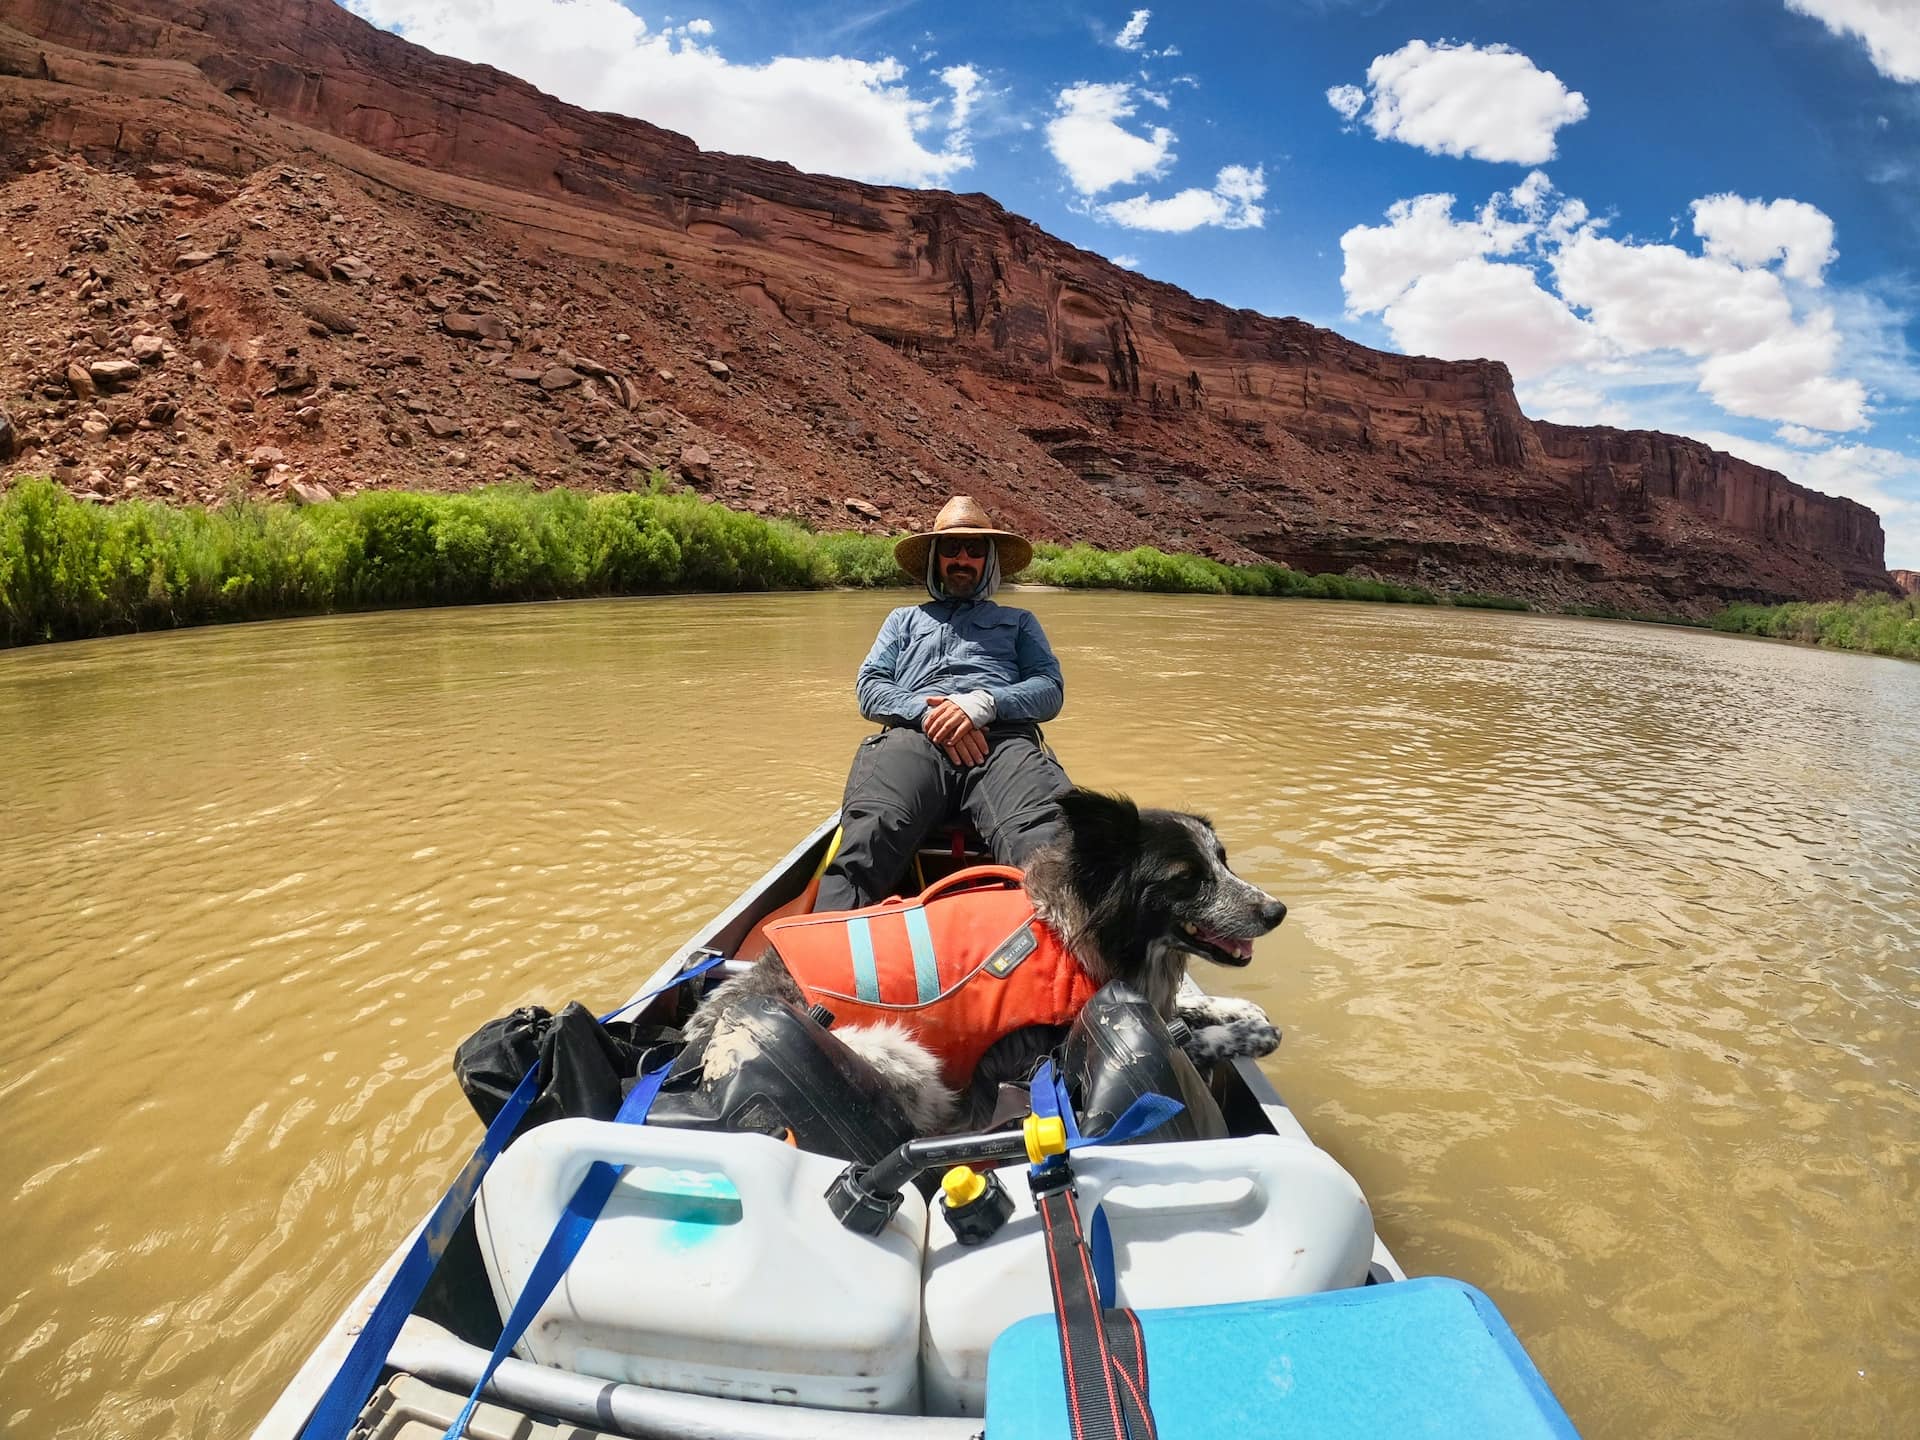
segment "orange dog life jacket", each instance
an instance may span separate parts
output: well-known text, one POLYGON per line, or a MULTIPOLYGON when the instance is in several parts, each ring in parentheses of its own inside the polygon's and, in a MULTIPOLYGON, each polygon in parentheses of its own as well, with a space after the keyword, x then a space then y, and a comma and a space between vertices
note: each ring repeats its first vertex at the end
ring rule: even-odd
POLYGON ((791 917, 768 924, 765 935, 808 999, 833 1011, 836 1025, 895 1021, 938 1058, 948 1085, 965 1086, 984 1051, 1005 1035, 1024 1026, 1068 1024, 1096 991, 1095 981, 1036 916, 1015 868, 983 865, 950 874, 913 900, 894 899, 858 910, 791 917))

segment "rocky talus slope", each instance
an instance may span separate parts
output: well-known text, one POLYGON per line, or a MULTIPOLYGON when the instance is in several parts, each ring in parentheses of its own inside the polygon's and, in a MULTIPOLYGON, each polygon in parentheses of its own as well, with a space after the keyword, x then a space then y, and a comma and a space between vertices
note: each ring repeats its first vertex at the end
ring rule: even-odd
POLYGON ((1889 584, 1875 515, 1679 436, 1537 423, 1522 415, 1503 365, 1384 355, 1309 325, 1208 303, 1071 247, 983 197, 867 186, 711 152, 647 123, 573 109, 499 72, 434 55, 318 0, 0 0, 0 467, 53 473, 79 495, 210 500, 236 489, 317 496, 385 485, 454 489, 512 477, 611 489, 656 466, 739 508, 879 531, 919 525, 956 489, 1038 536, 1200 551, 1574 604, 1701 613, 1726 600, 1827 596, 1889 584))

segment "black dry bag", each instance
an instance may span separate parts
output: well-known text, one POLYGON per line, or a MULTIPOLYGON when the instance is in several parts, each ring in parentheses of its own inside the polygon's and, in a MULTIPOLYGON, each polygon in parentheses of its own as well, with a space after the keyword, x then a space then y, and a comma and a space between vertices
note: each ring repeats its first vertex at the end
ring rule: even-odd
POLYGON ((800 1149, 871 1165, 914 1135, 907 1117, 874 1068, 796 1005, 769 996, 746 995, 729 1002, 726 1015, 702 1051, 681 1053, 648 1114, 649 1125, 706 1130, 752 1131, 779 1136, 789 1134, 800 1149))
POLYGON ((1062 1046, 1061 1070, 1074 1101, 1079 1128, 1089 1136, 1103 1135, 1139 1096, 1154 1092, 1182 1102, 1184 1110, 1138 1140, 1145 1142, 1223 1138, 1227 1132, 1224 1116, 1194 1064, 1171 1036, 1166 1022, 1141 994, 1121 982, 1111 982, 1098 991, 1074 1021, 1062 1046))

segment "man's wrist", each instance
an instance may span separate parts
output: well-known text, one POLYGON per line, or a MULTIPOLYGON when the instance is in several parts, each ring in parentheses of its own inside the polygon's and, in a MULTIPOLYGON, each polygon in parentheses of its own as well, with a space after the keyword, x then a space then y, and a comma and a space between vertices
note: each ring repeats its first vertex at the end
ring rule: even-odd
POLYGON ((994 722, 997 707, 993 697, 985 688, 948 696, 950 702, 965 713, 976 729, 984 730, 994 722))

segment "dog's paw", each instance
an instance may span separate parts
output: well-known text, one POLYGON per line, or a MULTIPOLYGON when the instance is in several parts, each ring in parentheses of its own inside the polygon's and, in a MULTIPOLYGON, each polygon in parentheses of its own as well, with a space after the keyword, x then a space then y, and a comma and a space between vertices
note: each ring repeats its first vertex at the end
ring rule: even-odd
POLYGON ((1255 1058, 1272 1053, 1281 1044, 1282 1034, 1256 1003, 1232 997, 1207 997, 1202 1001, 1181 1007, 1179 1017, 1189 1027, 1190 1035, 1183 1048, 1197 1064, 1242 1058, 1255 1058))
POLYGON ((1236 997, 1209 995, 1178 1004, 1178 1017, 1191 1028, 1197 1030, 1205 1027, 1226 1025, 1249 1020, 1267 1021, 1266 1012, 1254 1002, 1236 997))

